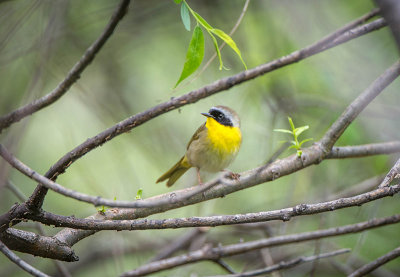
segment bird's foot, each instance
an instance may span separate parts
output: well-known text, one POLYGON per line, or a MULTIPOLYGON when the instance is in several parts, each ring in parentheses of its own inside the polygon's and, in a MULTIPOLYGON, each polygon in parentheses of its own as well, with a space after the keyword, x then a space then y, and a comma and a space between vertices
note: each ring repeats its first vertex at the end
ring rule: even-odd
POLYGON ((239 173, 235 173, 228 170, 224 170, 222 171, 226 172, 225 177, 229 178, 233 180, 238 181, 240 180, 240 175, 239 173))

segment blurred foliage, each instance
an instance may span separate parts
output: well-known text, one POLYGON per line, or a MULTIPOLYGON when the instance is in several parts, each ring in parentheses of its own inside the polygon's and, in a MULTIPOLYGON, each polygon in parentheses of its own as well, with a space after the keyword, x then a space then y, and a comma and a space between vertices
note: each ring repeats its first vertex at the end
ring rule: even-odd
MULTIPOLYGON (((280 136, 271 130, 287 125, 287 116, 294 118, 297 126, 310 125, 307 136, 318 140, 349 103, 399 57, 389 31, 385 28, 287 67, 161 116, 114 139, 75 162, 57 181, 64 186, 82 192, 120 200, 134 200, 140 187, 144 198, 171 191, 162 184, 155 184, 156 179, 182 156, 192 134, 205 119, 199 114, 220 103, 232 107, 242 118, 243 143, 239 156, 229 169, 240 172, 262 165, 280 145, 280 136)), ((0 139, 22 161, 42 174, 63 155, 86 140, 119 121, 169 99, 243 70, 243 66, 233 51, 226 46, 222 51, 223 61, 230 71, 220 70, 217 58, 202 75, 189 85, 183 82, 178 90, 171 90, 181 70, 191 33, 186 31, 181 21, 179 8, 171 1, 133 1, 128 13, 105 46, 69 92, 53 105, 15 124, 1 134, 0 139)), ((92 42, 99 36, 116 6, 116 1, 28 1, 15 0, 0 3, 0 114, 4 114, 51 91, 63 78, 92 42)), ((240 26, 233 37, 250 69, 310 44, 374 8, 370 1, 287 1, 252 1, 240 26)), ((397 156, 380 156, 361 159, 329 160, 291 175, 219 199, 153 216, 159 218, 255 212, 282 208, 301 203, 317 202, 373 176, 386 173, 397 156)), ((183 234, 186 230, 168 230, 164 231, 103 232, 78 243, 74 248, 78 256, 87 255, 94 245, 107 247, 114 257, 78 272, 73 276, 113 276, 142 264, 155 255, 155 249, 124 254, 124 246, 140 245, 149 240, 161 243, 183 234)), ((399 85, 397 81, 383 92, 348 128, 336 145, 350 145, 399 140, 399 85)), ((363 221, 375 216, 386 216, 398 212, 398 195, 359 207, 313 216, 295 218, 286 223, 270 222, 274 235, 306 231, 363 221)), ((399 225, 321 241, 323 248, 329 249, 329 243, 355 249, 349 257, 361 257, 365 263, 391 250, 399 243, 399 225)), ((191 7, 213 25, 229 33, 242 11, 244 1, 188 1, 191 7)), ((43 209, 59 214, 85 217, 96 212, 95 208, 49 191, 43 209)), ((0 181, 11 180, 28 196, 37 185, 0 161, 0 181)), ((190 272, 202 275, 224 273, 217 265, 207 262, 188 266, 157 275, 188 276, 190 272)), ((216 237, 222 245, 264 237, 245 232, 229 236, 220 235, 233 227, 211 228, 206 237, 211 240, 216 237)), ((310 242, 270 250, 274 253, 288 253, 313 254, 316 243, 310 242)), ((53 262, 21 253, 22 258, 48 273, 55 270, 53 262)), ((10 191, 2 187, 0 193, 1 213, 6 212, 17 199, 10 191)), ((172 189, 183 188, 197 184, 194 170, 190 170, 172 189)), ((27 276, 0 255, 1 273, 8 269, 9 276, 27 276)), ((237 271, 244 266, 257 266, 237 258, 228 260, 237 271)), ((302 276, 312 268, 308 265, 287 272, 287 276, 302 276)), ((215 52, 209 37, 205 37, 205 61, 215 52)), ((387 268, 398 271, 400 264, 399 260, 388 263, 387 268)), ((48 235, 54 234, 60 229, 47 227, 48 235)), ((340 276, 332 269, 323 276, 340 276)), ((336 261, 344 262, 346 258, 340 257, 336 261)), ((31 228, 20 223, 19 228, 31 228)), ((293 153, 288 150, 281 157, 293 153)))

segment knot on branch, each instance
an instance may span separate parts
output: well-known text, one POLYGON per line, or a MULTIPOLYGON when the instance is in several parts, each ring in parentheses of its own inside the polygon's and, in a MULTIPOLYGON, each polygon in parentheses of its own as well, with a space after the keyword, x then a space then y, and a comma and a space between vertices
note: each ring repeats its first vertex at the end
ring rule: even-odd
POLYGON ((293 212, 297 215, 303 214, 308 208, 308 205, 306 204, 298 204, 300 205, 296 205, 293 209, 293 212))

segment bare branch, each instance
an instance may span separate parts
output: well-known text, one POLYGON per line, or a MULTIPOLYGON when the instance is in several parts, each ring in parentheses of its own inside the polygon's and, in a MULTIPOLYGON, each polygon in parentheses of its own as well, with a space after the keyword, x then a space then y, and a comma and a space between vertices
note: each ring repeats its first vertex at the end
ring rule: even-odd
MULTIPOLYGON (((307 47, 267 63, 246 71, 238 73, 238 74, 218 80, 213 83, 153 107, 145 111, 132 116, 118 123, 95 136, 87 140, 62 157, 57 163, 52 166, 45 176, 53 180, 60 174, 64 172, 72 163, 90 151, 119 135, 129 131, 134 128, 160 115, 183 106, 194 103, 202 99, 222 91, 227 90, 234 86, 253 79, 275 70, 294 63, 323 51, 333 46, 331 42, 330 45, 325 38, 323 43, 317 42, 307 47), (326 47, 323 46, 326 42, 326 47)), ((375 31, 387 25, 383 20, 379 19, 372 22, 343 33, 343 27, 329 36, 327 36, 338 41, 336 45, 343 43, 372 31, 375 31), (337 33, 341 33, 338 37, 337 33)), ((30 208, 39 209, 42 205, 48 189, 39 185, 35 190, 27 204, 30 208)))
POLYGON ((21 259, 16 255, 9 249, 7 247, 4 243, 0 241, 0 251, 8 258, 14 263, 21 268, 30 274, 34 276, 41 277, 49 277, 49 275, 47 275, 44 273, 33 267, 21 259))
POLYGON ((41 236, 31 232, 19 230, 17 229, 9 228, 4 232, 0 234, 0 240, 9 248, 13 250, 38 256, 63 261, 70 262, 74 262, 79 260, 72 249, 66 244, 61 242, 56 239, 51 237, 41 236))
POLYGON ((159 260, 164 259, 171 256, 174 253, 182 249, 192 242, 194 239, 200 235, 205 233, 208 229, 204 228, 196 228, 192 230, 189 230, 187 233, 182 236, 180 236, 175 240, 160 250, 158 254, 149 261, 151 262, 159 260))
POLYGON ((356 158, 374 155, 387 154, 391 154, 395 153, 400 152, 400 141, 392 141, 394 142, 378 143, 361 145, 355 146, 333 147, 331 151, 326 158, 329 159, 356 158))
POLYGON ((350 249, 342 249, 334 251, 320 254, 306 257, 304 256, 300 257, 287 261, 282 261, 278 264, 273 265, 262 269, 246 272, 241 273, 237 274, 225 275, 211 276, 214 277, 249 277, 262 275, 271 273, 277 271, 294 267, 301 264, 318 260, 344 254, 350 252, 350 249))
POLYGON ((320 142, 322 147, 327 154, 330 152, 333 146, 346 129, 351 123, 366 106, 393 81, 399 76, 400 72, 400 61, 398 61, 388 69, 380 76, 361 94, 349 105, 339 118, 335 122, 326 133, 320 142))
POLYGON ((158 229, 198 227, 212 227, 224 225, 233 225, 245 223, 250 223, 275 220, 289 221, 293 217, 328 212, 349 207, 360 206, 366 203, 388 196, 392 196, 400 191, 400 184, 388 187, 384 187, 352 197, 336 199, 336 200, 312 204, 300 204, 293 207, 270 211, 242 214, 184 218, 154 219, 128 220, 104 220, 82 219, 57 215, 43 211, 36 213, 25 214, 25 218, 31 219, 42 223, 59 227, 66 227, 85 230, 135 230, 158 229))
POLYGON ((223 257, 231 256, 263 248, 301 242, 323 238, 353 233, 361 232, 369 229, 383 226, 389 224, 394 224, 400 222, 400 215, 396 215, 391 217, 381 218, 350 225, 343 226, 309 232, 280 236, 225 246, 222 246, 209 249, 202 249, 190 252, 184 255, 174 257, 158 261, 144 265, 132 271, 127 272, 128 276, 141 276, 187 264, 202 261, 219 259, 223 257))
POLYGON ((353 272, 353 273, 348 276, 350 277, 357 277, 364 276, 383 265, 399 257, 400 255, 400 246, 392 251, 367 264, 353 272))
POLYGON ((396 163, 391 169, 389 172, 385 177, 383 181, 379 186, 380 187, 390 186, 388 185, 396 178, 400 178, 400 158, 396 163))
POLYGON ((127 11, 130 0, 122 0, 118 7, 112 16, 108 24, 100 36, 86 51, 79 61, 72 67, 67 76, 53 91, 42 97, 1 117, 0 118, 0 134, 3 129, 8 127, 12 124, 33 113, 50 105, 62 97, 75 82, 79 79, 81 74, 84 70, 93 60, 96 55, 114 31, 116 27, 127 11))
POLYGON ((396 0, 375 0, 375 3, 380 7, 382 15, 386 19, 397 44, 398 49, 400 50, 400 15, 399 17, 400 11, 400 3, 396 0))

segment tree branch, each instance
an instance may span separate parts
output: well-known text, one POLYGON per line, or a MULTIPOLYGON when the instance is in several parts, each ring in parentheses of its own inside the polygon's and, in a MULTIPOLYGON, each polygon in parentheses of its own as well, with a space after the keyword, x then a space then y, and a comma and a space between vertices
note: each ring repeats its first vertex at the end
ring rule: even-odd
POLYGON ((400 257, 400 246, 392 251, 367 264, 350 274, 349 277, 357 277, 364 276, 383 265, 390 261, 400 257))
POLYGON ((326 159, 334 159, 351 158, 355 158, 376 155, 387 154, 391 154, 395 153, 400 152, 400 141, 392 141, 394 142, 377 143, 371 144, 367 144, 355 146, 351 146, 333 147, 330 153, 326 157, 326 159))
POLYGON ((11 251, 7 247, 4 243, 0 241, 0 251, 9 259, 18 266, 30 274, 34 276, 41 277, 49 277, 49 276, 30 265, 21 259, 11 251))
POLYGON ((93 60, 97 54, 114 31, 117 25, 121 20, 127 11, 130 0, 122 0, 118 7, 112 16, 110 21, 98 39, 89 47, 81 58, 72 68, 67 75, 67 77, 52 91, 46 95, 1 117, 0 118, 0 132, 14 123, 19 121, 23 118, 32 114, 52 104, 64 95, 75 82, 79 79, 81 74, 84 70, 93 60))
POLYGON ((352 102, 324 135, 320 142, 323 149, 326 154, 330 152, 333 146, 346 129, 351 123, 367 105, 393 81, 399 76, 400 72, 400 61, 398 61, 388 69, 380 76, 361 94, 352 102))
POLYGON ((391 169, 387 175, 385 177, 383 181, 379 186, 380 187, 384 187, 389 186, 390 183, 396 178, 400 178, 400 158, 396 163, 391 169))
POLYGON ((31 232, 10 228, 4 232, 0 234, 0 240, 9 248, 16 251, 27 253, 37 256, 70 262, 74 262, 79 260, 72 249, 66 244, 61 242, 56 239, 51 237, 41 236, 31 232))
MULTIPOLYGON (((297 62, 332 47, 370 32, 386 26, 385 20, 379 19, 370 23, 351 29, 354 24, 346 25, 320 41, 300 50, 295 51, 288 55, 246 71, 241 72, 235 75, 218 80, 213 83, 153 107, 145 111, 132 116, 118 123, 95 136, 89 139, 66 154, 55 164, 50 169, 45 176, 53 180, 55 180, 58 175, 63 173, 72 163, 90 151, 119 135, 129 131, 134 128, 158 116, 170 111, 195 102, 219 92, 230 89, 232 87, 283 67, 297 62), (336 45, 332 44, 327 38, 335 39, 336 45)), ((38 185, 27 204, 30 208, 39 209, 42 205, 47 192, 47 188, 38 185)), ((361 17, 357 24, 360 24, 370 17, 369 15, 361 17)), ((374 15, 374 11, 370 14, 374 15)))
POLYGON ((239 254, 268 247, 278 246, 292 243, 296 243, 329 237, 342 235, 361 232, 366 230, 400 222, 400 215, 395 215, 395 216, 370 220, 365 222, 326 229, 309 232, 280 236, 247 242, 216 247, 206 250, 202 249, 190 252, 186 254, 146 264, 132 271, 127 272, 128 276, 141 276, 160 271, 191 263, 208 260, 213 260, 225 257, 239 254))
POLYGON ((199 217, 159 219, 123 220, 113 220, 83 219, 58 215, 43 211, 39 213, 28 213, 24 215, 25 218, 40 222, 49 225, 53 225, 57 227, 66 227, 84 230, 119 230, 136 230, 181 228, 196 227, 212 227, 224 225, 233 225, 247 223, 261 222, 275 220, 289 221, 293 217, 315 214, 332 211, 349 207, 360 206, 366 203, 388 196, 392 196, 400 191, 400 184, 387 187, 378 188, 372 191, 355 196, 346 198, 342 198, 330 201, 313 204, 301 204, 291 207, 277 210, 253 213, 199 217))
POLYGON ((208 276, 211 277, 249 277, 258 276, 271 273, 277 271, 294 267, 301 264, 335 256, 344 254, 350 252, 350 249, 341 249, 334 251, 320 254, 311 256, 303 256, 287 261, 282 261, 278 264, 273 265, 262 269, 236 274, 224 275, 208 276))

